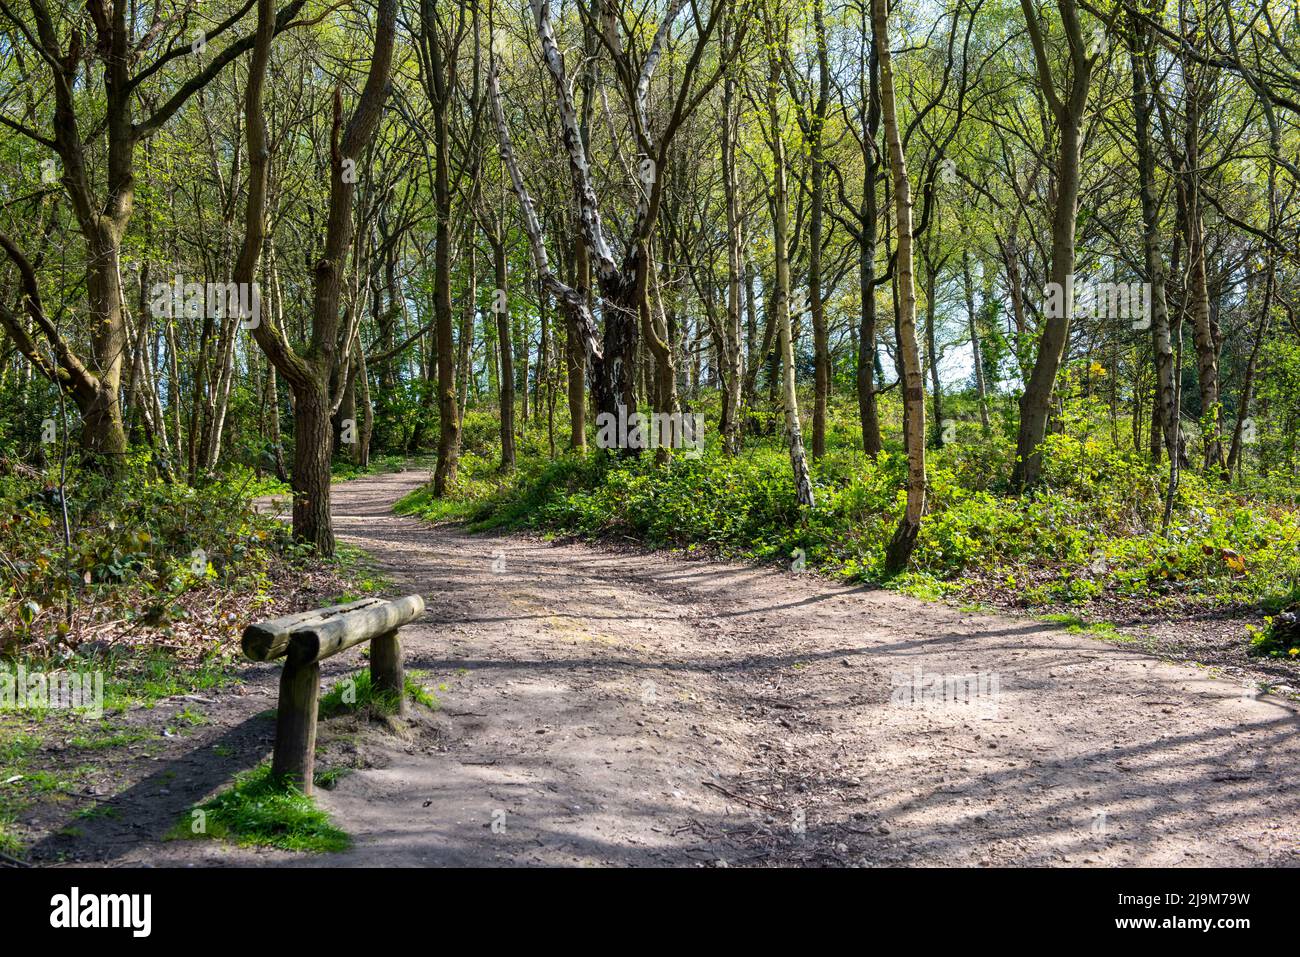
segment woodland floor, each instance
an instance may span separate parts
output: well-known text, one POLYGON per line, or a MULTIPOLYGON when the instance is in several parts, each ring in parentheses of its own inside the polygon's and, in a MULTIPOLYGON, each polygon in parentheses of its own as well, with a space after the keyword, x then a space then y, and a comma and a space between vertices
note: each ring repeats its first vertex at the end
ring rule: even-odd
MULTIPOLYGON (((421 471, 365 477, 333 488, 336 529, 344 539, 368 551, 398 592, 420 592, 429 613, 402 632, 407 664, 438 690, 441 709, 414 718, 402 735, 349 717, 322 722, 319 767, 357 767, 317 800, 354 839, 353 849, 326 857, 160 838, 192 805, 268 755, 278 669, 250 665, 238 690, 210 694, 206 725, 147 759, 104 799, 115 811, 78 822, 76 835, 50 835, 31 846, 32 860, 122 864, 447 865, 1300 865, 1300 709, 1290 700, 1246 691, 1241 680, 1028 619, 974 612, 774 569, 507 536, 476 535, 391 514, 391 504, 427 478, 421 471), (892 673, 996 672, 1001 686, 996 710, 891 707, 892 673)), ((351 651, 328 662, 325 685, 362 665, 351 651)))

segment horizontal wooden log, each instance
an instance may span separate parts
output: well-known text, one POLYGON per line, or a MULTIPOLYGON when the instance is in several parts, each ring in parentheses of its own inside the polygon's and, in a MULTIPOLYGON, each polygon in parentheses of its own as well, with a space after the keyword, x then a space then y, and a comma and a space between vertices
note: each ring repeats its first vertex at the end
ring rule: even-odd
POLYGON ((396 629, 420 616, 426 608, 420 595, 411 595, 374 606, 357 609, 319 621, 312 621, 294 628, 289 645, 289 661, 299 664, 321 661, 350 647, 396 629))
POLYGON ((385 604, 384 599, 372 597, 349 603, 307 611, 249 625, 244 630, 241 643, 244 654, 254 661, 269 661, 287 653, 291 633, 295 628, 317 621, 323 621, 340 614, 362 608, 385 604))

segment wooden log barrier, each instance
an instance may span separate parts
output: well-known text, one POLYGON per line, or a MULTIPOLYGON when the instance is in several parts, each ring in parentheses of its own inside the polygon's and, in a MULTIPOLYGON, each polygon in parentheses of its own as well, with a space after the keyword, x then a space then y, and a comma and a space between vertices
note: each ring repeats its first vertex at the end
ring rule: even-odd
POLYGON ((297 627, 313 621, 319 621, 357 609, 386 603, 381 598, 368 598, 359 601, 295 614, 250 625, 245 628, 242 637, 242 648, 246 656, 255 661, 269 661, 286 654, 291 633, 297 627))
POLYGON ((374 598, 283 617, 249 625, 243 632, 242 647, 245 655, 256 662, 286 657, 281 679, 272 774, 292 781, 306 794, 312 794, 321 661, 358 644, 371 641, 370 672, 373 690, 396 699, 400 715, 405 712, 404 673, 398 629, 424 613, 424 602, 418 594, 390 601, 374 598))

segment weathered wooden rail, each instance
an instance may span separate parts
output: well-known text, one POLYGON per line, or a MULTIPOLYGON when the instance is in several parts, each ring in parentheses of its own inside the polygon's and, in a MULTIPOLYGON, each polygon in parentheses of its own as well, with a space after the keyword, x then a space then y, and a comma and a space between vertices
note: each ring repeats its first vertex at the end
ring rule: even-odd
POLYGON ((309 611, 249 625, 242 634, 242 648, 247 657, 258 662, 287 657, 281 676, 272 774, 295 782, 306 795, 312 793, 321 661, 360 643, 370 641, 370 672, 373 691, 396 699, 400 713, 405 708, 404 671, 398 628, 423 614, 424 602, 418 594, 391 601, 375 598, 309 611))

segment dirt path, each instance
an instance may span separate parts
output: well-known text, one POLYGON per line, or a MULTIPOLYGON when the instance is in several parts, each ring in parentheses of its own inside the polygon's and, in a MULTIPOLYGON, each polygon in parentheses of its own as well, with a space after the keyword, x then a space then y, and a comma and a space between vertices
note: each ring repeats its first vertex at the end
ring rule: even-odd
POLYGON ((206 843, 172 842, 160 857, 140 848, 127 859, 261 862, 311 865, 898 864, 1296 865, 1300 863, 1300 725, 1295 707, 1195 669, 1022 619, 977 614, 783 571, 465 533, 392 515, 389 506, 426 477, 410 471, 335 486, 335 528, 344 539, 369 551, 400 588, 424 595, 427 618, 402 632, 409 665, 445 684, 434 734, 369 749, 368 768, 345 777, 319 800, 356 839, 354 849, 326 860, 266 852, 215 851, 206 843), (996 674, 998 695, 963 706, 905 707, 890 699, 893 675, 996 674))

